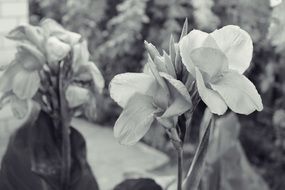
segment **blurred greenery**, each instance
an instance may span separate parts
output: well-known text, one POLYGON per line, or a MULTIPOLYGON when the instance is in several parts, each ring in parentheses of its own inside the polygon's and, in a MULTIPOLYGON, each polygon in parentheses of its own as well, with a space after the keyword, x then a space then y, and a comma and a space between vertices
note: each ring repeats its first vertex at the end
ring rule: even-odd
MULTIPOLYGON (((272 24, 269 0, 189 0, 59 0, 30 0, 30 23, 37 24, 42 17, 51 17, 62 23, 66 28, 80 33, 89 40, 89 49, 93 59, 104 75, 106 82, 105 90, 102 96, 92 103, 85 113, 88 119, 103 124, 113 124, 121 110, 110 98, 108 92, 108 85, 113 76, 119 73, 140 71, 145 63, 145 57, 144 40, 151 42, 160 49, 167 49, 169 37, 172 33, 177 42, 185 18, 188 18, 190 29, 197 28, 206 31, 211 31, 224 25, 231 24, 237 25, 249 32, 254 42, 254 55, 251 66, 246 74, 255 84, 262 95, 264 110, 259 113, 253 113, 248 117, 238 116, 241 123, 241 142, 250 161, 255 165, 273 190, 284 190, 285 168, 285 135, 284 118, 285 98, 285 79, 284 75, 285 67, 285 56, 281 54, 280 47, 284 47, 279 42, 285 40, 284 33, 277 35, 276 27, 270 33, 269 38, 276 37, 270 41, 267 36, 270 23, 272 24), (95 115, 94 107, 99 110, 95 115)), ((194 119, 194 125, 198 127, 204 106, 194 119)), ((149 138, 148 142, 164 150, 165 146, 158 145, 149 138)), ((280 10, 274 10, 275 14, 280 14, 280 10)), ((161 136, 161 145, 165 142, 161 136)), ((284 22, 284 19, 279 22, 284 22)))

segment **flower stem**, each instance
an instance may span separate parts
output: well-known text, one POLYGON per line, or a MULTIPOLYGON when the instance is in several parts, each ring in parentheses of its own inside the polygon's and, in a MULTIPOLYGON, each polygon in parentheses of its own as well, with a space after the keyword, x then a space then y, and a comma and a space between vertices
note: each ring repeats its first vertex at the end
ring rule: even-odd
POLYGON ((178 166, 177 171, 177 190, 182 190, 183 173, 183 151, 182 147, 178 149, 177 150, 177 154, 178 164, 177 168, 178 166))
POLYGON ((169 132, 169 136, 173 145, 174 145, 177 155, 177 190, 182 190, 183 172, 183 149, 182 142, 179 136, 176 128, 171 128, 169 132))

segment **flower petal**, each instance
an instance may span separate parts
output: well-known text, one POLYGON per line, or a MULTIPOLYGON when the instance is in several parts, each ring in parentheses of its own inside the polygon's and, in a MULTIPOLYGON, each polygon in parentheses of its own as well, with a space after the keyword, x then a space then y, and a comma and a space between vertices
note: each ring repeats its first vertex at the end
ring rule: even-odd
POLYGON ((19 64, 22 64, 23 67, 28 70, 38 70, 42 68, 45 61, 45 59, 44 55, 33 46, 31 45, 25 44, 21 44, 23 45, 18 46, 18 51, 16 55, 15 62, 19 64))
POLYGON ((153 103, 153 101, 152 97, 139 94, 135 94, 129 101, 118 119, 115 124, 114 129, 114 136, 118 139, 121 144, 130 145, 132 145, 139 141, 142 137, 146 134, 154 120, 154 114, 156 110, 152 103, 153 103))
POLYGON ((146 74, 142 73, 122 73, 124 74, 119 74, 117 75, 111 80, 109 88, 110 92, 110 96, 122 107, 125 107, 130 98, 136 93, 146 94, 148 92, 152 85, 156 83, 155 79, 152 77, 146 74))
POLYGON ((15 75, 22 69, 21 65, 15 63, 11 63, 5 71, 1 74, 0 79, 0 92, 6 92, 12 90, 12 85, 15 75))
POLYGON ((196 72, 196 76, 197 86, 198 92, 200 96, 203 101, 209 108, 211 112, 215 114, 222 115, 226 112, 227 108, 227 106, 222 98, 219 94, 212 90, 207 88, 204 83, 204 81, 201 73, 198 68, 195 68, 196 72))
POLYGON ((45 37, 45 35, 42 29, 42 28, 34 26, 28 25, 23 25, 17 27, 11 31, 9 33, 7 36, 8 39, 14 40, 22 42, 27 42, 27 41, 31 43, 42 50, 43 47, 42 47, 45 37))
POLYGON ((261 98, 256 89, 253 83, 244 76, 235 71, 231 71, 224 74, 224 76, 217 81, 213 83, 211 83, 211 87, 220 94, 225 101, 229 108, 235 112, 241 114, 249 114, 256 110, 260 112, 263 108, 263 106, 261 98))
POLYGON ((50 19, 44 19, 40 24, 41 26, 44 30, 49 36, 54 36, 61 40, 62 41, 66 43, 67 43, 72 46, 77 43, 78 43, 81 38, 81 35, 77 33, 71 32, 66 30, 58 23, 54 20, 50 19))
POLYGON ((12 83, 13 92, 21 99, 30 99, 34 96, 38 89, 40 85, 40 78, 38 72, 36 71, 31 72, 24 69, 20 69, 16 74, 14 79, 12 83))
POLYGON ((11 108, 13 113, 16 118, 21 119, 25 117, 28 112, 29 108, 28 104, 28 100, 23 100, 18 98, 18 97, 14 95, 10 97, 11 104, 11 108))
POLYGON ((86 66, 86 67, 90 73, 92 77, 93 81, 94 84, 96 88, 99 92, 100 93, 102 93, 103 89, 105 85, 105 81, 103 76, 99 69, 98 68, 95 63, 91 62, 87 62, 89 63, 86 66))
POLYGON ((90 55, 89 52, 87 42, 86 40, 85 40, 80 43, 74 45, 73 48, 73 66, 72 64, 73 68, 74 72, 75 72, 79 69, 80 65, 87 64, 89 60, 90 55))
POLYGON ((66 91, 66 98, 68 102, 69 107, 72 108, 77 107, 83 104, 87 103, 90 98, 90 94, 88 89, 73 85, 69 85, 66 91))
POLYGON ((193 63, 191 58, 191 54, 190 54, 194 49, 202 47, 203 44, 209 34, 198 30, 192 30, 192 31, 181 39, 179 43, 180 54, 182 58, 182 62, 185 66, 188 71, 194 76, 195 76, 195 72, 194 63, 193 63))
POLYGON ((171 76, 165 73, 160 73, 161 76, 167 81, 171 94, 172 101, 170 105, 161 117, 164 118, 172 117, 174 116, 178 116, 182 114, 188 110, 191 109, 192 105, 191 97, 190 96, 184 84, 180 81, 175 79, 171 76))
POLYGON ((223 52, 217 49, 210 48, 206 47, 201 47, 203 48, 198 48, 192 51, 191 53, 191 57, 195 66, 199 68, 199 70, 204 72, 211 78, 216 76, 223 72, 228 70, 228 60, 226 56, 225 56, 223 52))
POLYGON ((71 47, 67 44, 59 40, 58 38, 54 37, 50 37, 47 41, 46 46, 46 50, 48 62, 51 63, 57 62, 61 60, 65 57, 66 57, 69 52, 71 49, 71 47))
POLYGON ((253 43, 251 38, 249 34, 248 33, 237 26, 231 25, 222 28, 213 32, 210 34, 216 41, 221 50, 224 52, 229 60, 229 68, 237 71, 241 74, 249 67, 251 59, 252 59, 253 47, 253 43))

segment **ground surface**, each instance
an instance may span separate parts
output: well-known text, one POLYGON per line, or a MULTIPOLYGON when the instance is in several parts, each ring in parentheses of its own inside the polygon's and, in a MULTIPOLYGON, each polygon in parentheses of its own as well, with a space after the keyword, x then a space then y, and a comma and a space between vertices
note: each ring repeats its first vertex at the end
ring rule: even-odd
MULTIPOLYGON (((144 173, 160 166, 164 164, 168 161, 168 157, 154 149, 141 143, 139 143, 134 146, 124 146, 117 143, 113 136, 111 128, 101 127, 82 120, 74 119, 73 124, 83 135, 86 139, 88 152, 88 160, 95 174, 100 186, 100 189, 105 190, 111 189, 126 177, 126 173, 132 171, 144 173)), ((10 114, 5 115, 1 114, 0 133, 0 161, 4 152, 11 133, 18 127, 20 122, 7 116, 10 114)))

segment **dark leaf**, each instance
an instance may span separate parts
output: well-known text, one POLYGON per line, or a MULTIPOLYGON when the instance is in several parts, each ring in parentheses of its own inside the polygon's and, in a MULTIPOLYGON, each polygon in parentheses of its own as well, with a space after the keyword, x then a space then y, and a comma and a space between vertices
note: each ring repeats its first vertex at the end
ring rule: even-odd
MULTIPOLYGON (((34 124, 26 124, 17 130, 11 138, 2 162, 0 174, 0 189, 11 190, 29 190, 33 189, 38 190, 62 190, 60 178, 61 174, 61 146, 59 133, 55 128, 50 117, 42 111, 34 124)), ((85 142, 80 133, 73 128, 71 128, 70 138, 71 142, 71 154, 72 159, 71 176, 69 187, 70 190, 80 190, 84 189, 93 190, 98 190, 98 185, 86 160, 86 149, 85 142)))

